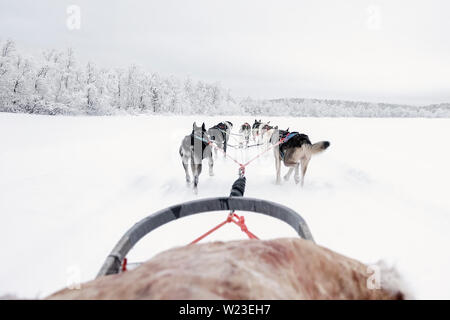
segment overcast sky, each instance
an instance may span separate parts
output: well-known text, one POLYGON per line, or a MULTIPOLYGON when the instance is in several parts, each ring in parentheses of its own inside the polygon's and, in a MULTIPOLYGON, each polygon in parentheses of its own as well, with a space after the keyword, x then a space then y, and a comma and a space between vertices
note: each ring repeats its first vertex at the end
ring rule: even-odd
POLYGON ((12 38, 17 41, 18 47, 31 52, 44 49, 74 47, 81 62, 92 61, 103 67, 124 67, 133 63, 160 74, 220 83, 231 90, 235 96, 261 98, 293 97, 328 98, 419 104, 450 102, 450 0, 341 0, 285 0, 264 1, 260 0, 141 0, 84 0, 0 0, 0 39, 12 38), (81 10, 81 29, 71 30, 67 26, 67 6, 77 4, 81 10))

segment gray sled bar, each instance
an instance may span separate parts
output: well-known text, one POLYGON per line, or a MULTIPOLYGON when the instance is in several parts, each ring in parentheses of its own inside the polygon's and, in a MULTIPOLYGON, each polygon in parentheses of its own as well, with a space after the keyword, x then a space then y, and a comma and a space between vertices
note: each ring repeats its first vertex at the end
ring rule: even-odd
POLYGON ((264 214, 281 220, 290 225, 299 235, 303 239, 314 241, 311 233, 306 223, 301 216, 291 209, 282 205, 269 201, 252 198, 232 197, 214 197, 182 203, 182 204, 172 206, 154 213, 138 222, 124 234, 105 261, 96 278, 106 275, 119 273, 122 261, 137 242, 146 235, 155 229, 171 221, 191 215, 207 212, 216 211, 246 211, 264 214))

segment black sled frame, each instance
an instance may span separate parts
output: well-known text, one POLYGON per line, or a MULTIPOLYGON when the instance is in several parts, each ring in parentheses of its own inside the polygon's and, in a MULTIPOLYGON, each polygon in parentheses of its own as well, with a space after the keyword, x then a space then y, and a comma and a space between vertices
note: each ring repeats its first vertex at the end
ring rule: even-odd
POLYGON ((183 203, 163 209, 152 214, 138 222, 125 233, 107 257, 96 277, 119 273, 123 260, 136 243, 145 236, 157 228, 174 220, 188 216, 207 212, 226 211, 232 212, 237 211, 245 211, 263 214, 282 220, 291 226, 298 234, 302 238, 307 240, 314 241, 308 226, 302 217, 292 209, 277 203, 265 200, 243 197, 246 180, 245 176, 241 175, 234 183, 229 197, 218 197, 201 199, 183 203))

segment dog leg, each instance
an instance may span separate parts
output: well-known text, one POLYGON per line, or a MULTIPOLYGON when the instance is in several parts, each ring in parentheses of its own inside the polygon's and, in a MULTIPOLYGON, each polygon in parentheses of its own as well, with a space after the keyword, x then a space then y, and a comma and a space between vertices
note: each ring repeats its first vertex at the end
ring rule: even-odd
POLYGON ((294 180, 297 185, 300 181, 299 172, 299 168, 300 164, 298 164, 295 167, 295 169, 294 180))
POLYGON ((188 171, 188 164, 183 162, 183 166, 185 171, 186 179, 186 183, 189 185, 191 183, 191 179, 188 171))
POLYGON ((278 148, 274 148, 275 159, 276 175, 276 184, 281 184, 280 172, 281 168, 281 160, 279 156, 279 153, 278 148))
POLYGON ((301 163, 302 174, 301 181, 301 185, 303 188, 304 182, 304 180, 307 169, 310 159, 310 157, 304 157, 306 158, 302 158, 301 163))
POLYGON ((212 151, 208 157, 209 169, 209 176, 214 176, 213 167, 213 160, 212 151))
POLYGON ((223 157, 226 158, 226 145, 224 141, 222 141, 220 146, 223 151, 222 154, 223 152, 223 157))
POLYGON ((199 180, 199 177, 202 171, 202 163, 198 164, 196 166, 196 177, 195 186, 196 188, 199 180))
POLYGON ((189 157, 188 157, 184 155, 182 157, 182 164, 185 171, 186 179, 186 183, 189 184, 190 184, 191 180, 189 173, 189 167, 188 169, 189 163, 189 157))
POLYGON ((191 164, 191 168, 193 173, 194 181, 193 189, 195 194, 199 193, 198 192, 198 188, 199 176, 202 170, 202 164, 196 164, 195 161, 192 161, 191 164))
POLYGON ((284 177, 284 180, 287 181, 288 181, 291 175, 294 170, 294 167, 290 167, 288 171, 284 177))
POLYGON ((194 193, 196 188, 197 188, 198 180, 196 169, 196 166, 194 162, 194 160, 192 157, 191 162, 191 169, 194 182, 193 186, 194 190, 194 193))

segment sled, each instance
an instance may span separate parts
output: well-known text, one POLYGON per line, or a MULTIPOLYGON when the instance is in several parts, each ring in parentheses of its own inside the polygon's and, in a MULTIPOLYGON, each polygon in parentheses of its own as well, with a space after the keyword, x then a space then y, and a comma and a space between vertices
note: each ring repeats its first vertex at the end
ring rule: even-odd
POLYGON ((138 222, 125 233, 107 257, 96 277, 119 273, 122 269, 123 263, 129 251, 145 236, 157 228, 172 221, 192 215, 209 212, 225 211, 229 211, 230 215, 236 211, 247 211, 262 214, 276 218, 290 225, 302 239, 314 241, 308 226, 302 217, 295 211, 283 205, 270 201, 253 198, 243 197, 245 189, 246 177, 242 174, 234 183, 229 197, 218 197, 208 198, 186 202, 163 209, 152 214, 138 222))

